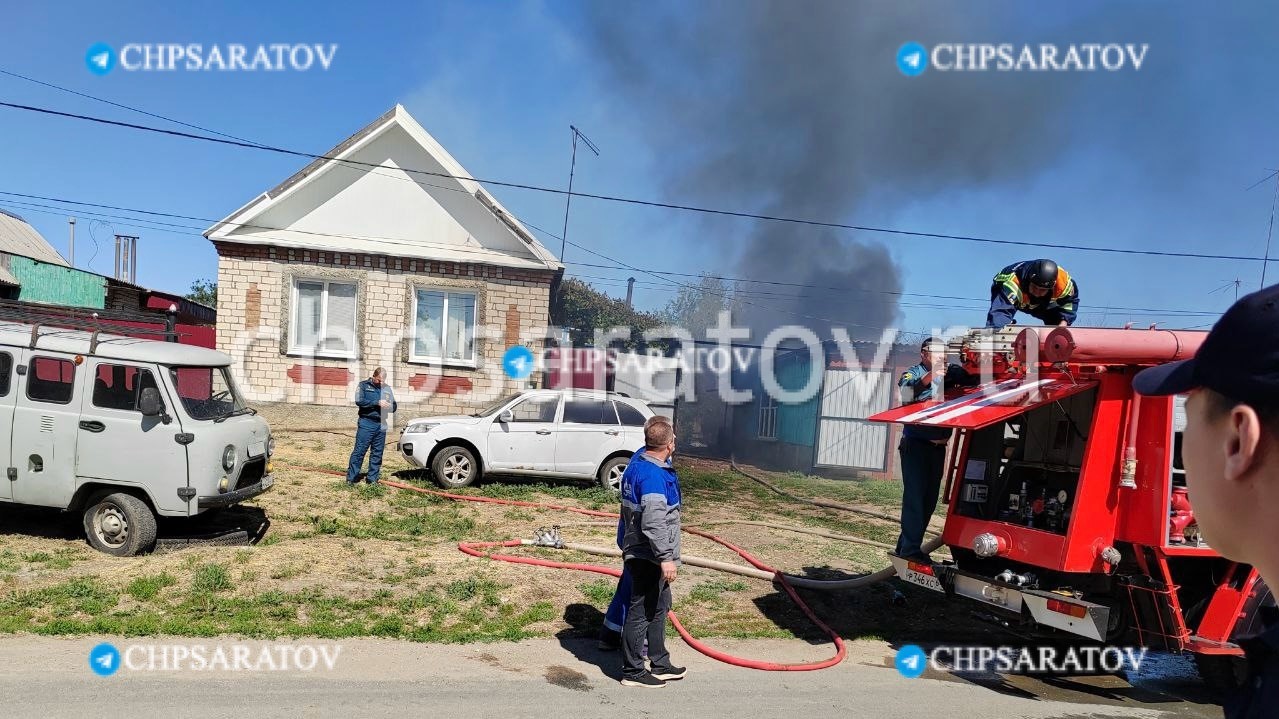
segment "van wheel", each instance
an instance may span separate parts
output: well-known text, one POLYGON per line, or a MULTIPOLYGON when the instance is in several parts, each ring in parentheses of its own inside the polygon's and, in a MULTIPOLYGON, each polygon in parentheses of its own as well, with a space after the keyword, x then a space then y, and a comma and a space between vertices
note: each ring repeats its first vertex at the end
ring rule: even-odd
POLYGON ((447 489, 453 489, 465 487, 472 484, 479 478, 480 468, 475 456, 467 448, 460 446, 450 446, 439 451, 432 461, 431 466, 433 478, 438 485, 447 489))
POLYGON ((92 499, 83 513, 83 528, 90 544, 97 550, 115 556, 132 556, 149 549, 154 545, 157 533, 155 516, 147 504, 136 496, 122 492, 104 492, 92 499))
POLYGON ((625 457, 616 457, 604 463, 598 473, 597 477, 601 487, 615 494, 620 495, 622 477, 629 463, 629 459, 625 457))

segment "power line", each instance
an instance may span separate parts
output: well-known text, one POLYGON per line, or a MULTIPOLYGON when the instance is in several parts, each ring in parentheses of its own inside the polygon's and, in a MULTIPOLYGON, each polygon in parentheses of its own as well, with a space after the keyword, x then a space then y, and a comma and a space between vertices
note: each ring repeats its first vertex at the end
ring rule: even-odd
MULTIPOLYGON (((1224 256, 1199 255, 1195 254, 1082 247, 1036 243, 1004 241, 982 238, 912 232, 796 219, 677 205, 666 203, 656 203, 633 199, 572 192, 571 185, 567 192, 557 189, 474 178, 434 172, 407 169, 403 171, 458 180, 467 180, 503 186, 542 191, 568 195, 568 201, 575 195, 601 200, 622 202, 674 209, 767 220, 858 230, 939 238, 1031 246, 1038 246, 1124 253, 1228 259, 1262 259, 1224 256)), ((20 74, 0 69, 0 73, 114 106, 195 129, 221 136, 230 140, 224 140, 140 125, 34 107, 0 102, 0 105, 37 112, 177 136, 187 138, 264 150, 368 167, 370 172, 381 174, 382 166, 372 163, 366 163, 323 155, 317 155, 276 147, 253 141, 133 107, 31 78, 20 74)), ((360 239, 371 239, 396 244, 402 242, 392 238, 374 238, 303 231, 300 233, 360 239)), ((799 297, 803 295, 787 295, 782 293, 744 292, 738 288, 734 295, 799 297)), ((246 223, 227 223, 247 227, 279 231, 283 229, 251 225, 246 223)), ((678 274, 674 273, 658 273, 641 270, 622 264, 619 268, 631 269, 655 276, 662 274, 678 274)), ((421 246, 434 244, 424 241, 403 241, 403 244, 421 246)), ((656 277, 678 287, 689 286, 663 277, 656 277)), ((967 298, 950 297, 935 295, 930 297, 966 301, 972 301, 967 298)), ((451 245, 439 245, 454 251, 466 252, 465 248, 461 248, 451 245)), ((463 192, 467 190, 436 185, 428 185, 442 189, 463 192)), ((800 316, 832 322, 836 320, 814 317, 800 313, 790 313, 800 316)), ((593 254, 608 259, 613 259, 583 247, 575 243, 571 243, 593 254)), ((937 307, 936 305, 898 303, 902 306, 937 307)), ((547 236, 555 237, 552 233, 527 223, 547 236)), ((866 291, 860 288, 828 288, 834 291, 847 291, 851 289, 866 291)), ((742 280, 736 281, 769 283, 761 280, 742 280)), ((405 177, 393 175, 398 180, 410 180, 405 177)), ((770 283, 775 284, 791 284, 795 286, 803 286, 796 283, 770 283)), ((906 296, 911 293, 885 293, 906 296)), ((136 218, 121 218, 135 222, 136 218)), ((1175 313, 1182 311, 1172 310, 1164 312, 1175 313)), ((740 299, 740 297, 730 298, 725 294, 726 299, 740 299)), ((565 237, 556 237, 564 243, 565 237)), ((164 214, 141 211, 147 214, 164 214)), ((197 231, 201 228, 187 228, 197 231)), ((941 309, 951 309, 943 305, 941 309)), ((180 218, 183 216, 167 215, 180 218)), ((174 227, 184 227, 177 225, 170 225, 174 227)), ((215 221, 200 219, 209 222, 215 221)))
MULTIPOLYGON (((1110 312, 1116 312, 1173 318, 1181 317, 1188 318, 1220 315, 1220 311, 1203 311, 1105 306, 1085 306, 1080 314, 1089 315, 1103 315, 1110 312)), ((946 310, 958 310, 979 309, 989 306, 987 302, 971 298, 962 298, 969 305, 965 306, 950 304, 899 302, 898 307, 946 310)), ((788 298, 792 299, 811 298, 813 295, 744 290, 737 288, 731 290, 733 297, 743 296, 757 299, 774 298, 788 298)), ((624 287, 628 285, 625 279, 592 275, 573 274, 565 276, 583 280, 592 280, 591 284, 601 284, 616 287, 624 287)), ((679 289, 653 283, 637 282, 635 287, 664 292, 673 292, 679 289)))
MULTIPOLYGON (((830 287, 789 283, 652 270, 642 270, 622 264, 607 265, 588 263, 571 263, 608 269, 624 269, 654 275, 680 276, 772 284, 839 292, 853 290, 899 296, 960 301, 982 305, 986 303, 974 298, 954 296, 830 287)), ((146 229, 184 234, 175 230, 186 230, 197 234, 201 232, 201 227, 107 213, 94 213, 37 203, 10 201, 11 205, 60 215, 72 211, 100 218, 130 222, 146 229)), ((0 192, 4 195, 42 200, 81 207, 93 207, 145 215, 210 223, 216 221, 209 218, 87 202, 22 193, 0 192)), ((373 240, 395 245, 436 247, 465 254, 489 254, 483 250, 473 250, 452 245, 396 238, 298 230, 289 231, 322 237, 358 240, 373 240)), ((735 289, 729 294, 722 294, 688 283, 677 282, 666 277, 658 277, 675 289, 698 289, 731 301, 746 298, 799 298, 812 295, 735 289)), ((1169 309, 1097 306, 1096 309, 1171 317, 1180 316, 1216 316, 1217 312, 1169 309)), ((904 302, 898 302, 899 306, 932 309, 961 309, 953 306, 904 302)), ((282 228, 246 223, 228 223, 239 227, 269 231, 283 231, 282 228)), ((808 318, 831 322, 836 320, 815 317, 801 313, 790 313, 808 318)), ((667 287, 654 283, 640 283, 650 288, 667 287)), ((570 243, 583 250, 598 254, 576 243, 570 243)), ((596 276, 591 279, 611 280, 616 279, 596 276)), ((545 232, 529 222, 529 227, 545 232)), ((782 312, 788 311, 775 308, 767 308, 782 312)))
MULTIPOLYGON (((478 178, 410 168, 400 168, 407 174, 419 175, 618 203, 704 214, 861 232, 1000 245, 1148 256, 1267 262, 1263 257, 1134 249, 993 239, 975 236, 913 231, 720 209, 574 191, 528 184, 478 178)), ((316 160, 332 161, 381 169, 382 165, 293 150, 270 145, 220 137, 214 137, 66 112, 40 107, 0 101, 0 106, 36 113, 161 134, 182 138, 264 151, 316 160)))
MULTIPOLYGON (((135 208, 131 208, 20 193, 0 191, 0 195, 56 202, 69 205, 86 206, 159 217, 207 222, 216 222, 207 218, 135 208)), ((802 318, 839 325, 878 330, 890 329, 883 327, 864 325, 787 310, 767 307, 744 300, 735 300, 740 303, 802 318)), ((313 231, 287 230, 310 235, 362 240, 375 240, 394 245, 406 245, 420 248, 431 243, 392 238, 382 238, 313 231)), ((667 283, 678 286, 695 287, 686 283, 681 283, 629 265, 615 258, 605 255, 575 242, 569 241, 574 247, 630 270, 650 275, 667 283)), ((231 225, 271 231, 286 231, 280 228, 242 223, 227 223, 231 225)), ((146 220, 153 223, 187 229, 198 232, 199 228, 152 220, 146 220)), ((723 293, 707 292, 733 303, 734 298, 723 293)), ((468 250, 451 245, 445 245, 449 250, 457 252, 468 252, 468 250)), ((480 250, 469 250, 475 254, 484 254, 491 257, 491 253, 480 250)), ((130 220, 134 218, 114 216, 119 219, 130 220)), ((331 250, 313 250, 341 252, 339 248, 331 250)))
MULTIPOLYGON (((288 229, 250 223, 225 222, 229 226, 266 231, 287 232, 319 237, 382 242, 392 245, 419 248, 439 248, 459 253, 492 256, 492 252, 462 247, 453 244, 432 242, 428 240, 417 240, 323 232, 310 230, 288 229)), ((29 194, 0 191, 0 195, 39 200, 83 207, 89 207, 175 219, 184 219, 207 223, 219 223, 214 219, 134 208, 123 207, 29 194)), ((204 228, 195 226, 171 223, 98 213, 105 217, 129 221, 142 221, 191 231, 201 235, 204 228)), ((352 252, 339 248, 328 250, 319 250, 314 251, 352 252)), ((265 238, 279 241, 279 238, 265 238)), ((45 205, 35 205, 39 207, 49 207, 45 205)))

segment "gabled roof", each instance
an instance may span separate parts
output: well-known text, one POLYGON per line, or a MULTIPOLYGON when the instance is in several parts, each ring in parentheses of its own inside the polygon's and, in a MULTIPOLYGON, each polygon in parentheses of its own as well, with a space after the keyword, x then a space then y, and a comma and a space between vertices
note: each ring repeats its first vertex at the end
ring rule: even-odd
POLYGON ((29 224, 20 216, 0 208, 0 252, 21 256, 47 263, 62 266, 69 266, 67 261, 29 224))
POLYGON ((541 243, 479 183, 469 179, 470 174, 398 104, 383 115, 299 171, 204 232, 209 240, 300 249, 362 253, 433 260, 477 263, 525 269, 559 270, 563 267, 541 243))

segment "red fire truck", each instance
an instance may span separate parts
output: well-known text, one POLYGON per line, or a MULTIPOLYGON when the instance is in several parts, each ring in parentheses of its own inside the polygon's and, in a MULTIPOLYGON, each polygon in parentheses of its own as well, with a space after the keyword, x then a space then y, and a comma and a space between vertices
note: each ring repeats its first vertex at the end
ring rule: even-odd
POLYGON ((953 559, 926 563, 891 557, 900 579, 979 604, 1009 627, 1071 634, 1101 643, 1139 645, 1162 650, 1193 653, 1206 682, 1219 687, 1232 686, 1243 665, 1237 639, 1259 629, 1258 607, 1275 601, 1253 567, 1224 559, 1199 535, 1180 457, 1185 397, 1143 397, 1133 392, 1131 379, 1142 368, 1193 356, 1206 335, 1203 331, 1061 328, 976 330, 950 346, 967 370, 983 378, 981 386, 949 389, 942 400, 906 405, 875 415, 872 420, 952 428, 943 494, 947 509, 942 539, 953 559))

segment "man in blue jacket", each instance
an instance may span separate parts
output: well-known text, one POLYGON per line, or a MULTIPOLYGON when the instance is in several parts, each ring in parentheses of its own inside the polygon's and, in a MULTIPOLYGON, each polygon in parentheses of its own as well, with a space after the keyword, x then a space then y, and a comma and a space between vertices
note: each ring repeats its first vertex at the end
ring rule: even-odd
POLYGON ((671 422, 653 421, 645 426, 645 448, 634 455, 622 477, 621 510, 618 532, 626 569, 632 581, 630 601, 623 628, 623 654, 622 685, 652 688, 664 687, 667 681, 683 678, 687 669, 672 665, 665 644, 666 615, 671 607, 670 583, 675 580, 680 559, 681 529, 680 525, 681 495, 678 479, 669 460, 674 451, 675 437, 671 422), (646 638, 650 668, 645 666, 642 654, 646 638))
MULTIPOLYGON (((607 609, 599 636, 598 648, 607 651, 615 651, 621 648, 622 632, 631 596, 631 578, 629 573, 624 569, 616 586, 615 593, 607 609)), ((644 424, 645 430, 654 423, 670 424, 670 419, 663 416, 652 416, 644 424)), ((618 550, 623 549, 624 534, 619 519, 618 550)), ((632 460, 640 456, 646 449, 642 447, 632 455, 632 460)), ((671 466, 671 460, 668 456, 666 464, 671 466)))
POLYGON ((349 461, 347 479, 349 485, 356 485, 366 452, 369 457, 369 467, 366 480, 369 484, 376 484, 379 479, 383 453, 385 446, 389 415, 396 411, 397 406, 392 389, 383 382, 383 368, 377 367, 369 379, 363 381, 358 385, 355 401, 358 410, 357 431, 355 445, 349 461))

